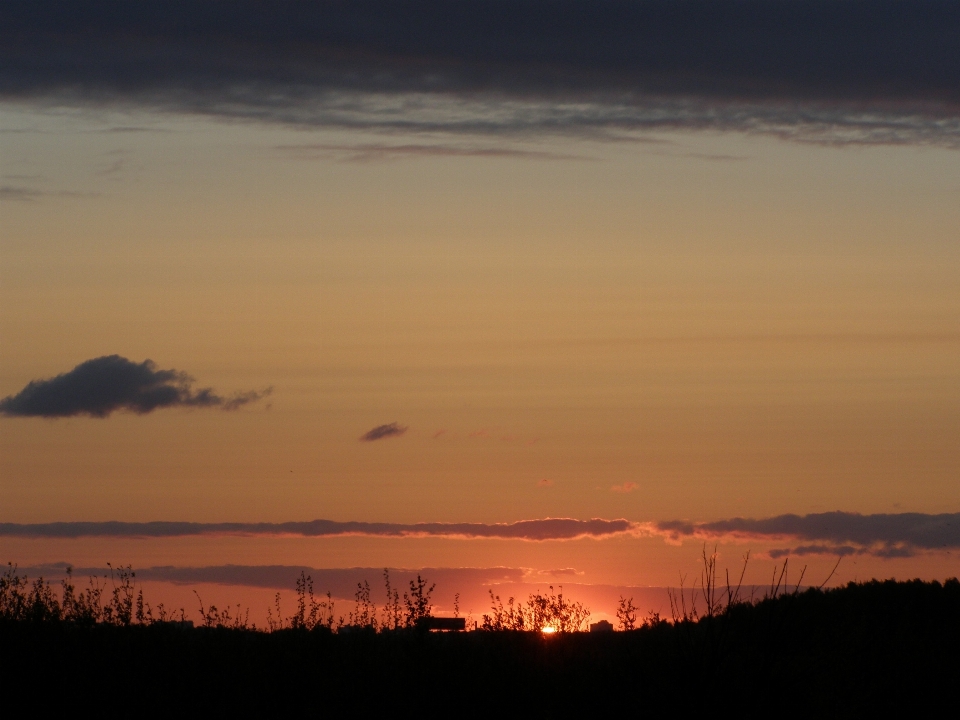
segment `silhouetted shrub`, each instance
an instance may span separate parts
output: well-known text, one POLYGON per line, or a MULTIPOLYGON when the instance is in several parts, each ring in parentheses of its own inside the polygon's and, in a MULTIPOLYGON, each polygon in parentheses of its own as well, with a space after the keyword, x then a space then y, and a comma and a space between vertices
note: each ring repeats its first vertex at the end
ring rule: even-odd
MULTIPOLYGON (((109 677, 110 699, 149 704, 148 710, 278 714, 289 709, 314 714, 346 703, 366 715, 374 710, 422 714, 488 715, 505 711, 542 717, 579 711, 590 716, 614 710, 640 716, 694 707, 715 709, 717 700, 733 690, 750 694, 729 707, 742 715, 789 700, 789 714, 864 715, 873 703, 920 714, 927 699, 943 698, 960 673, 960 583, 872 581, 830 589, 781 587, 758 601, 727 602, 737 594, 732 586, 721 609, 708 614, 699 582, 699 620, 648 620, 631 632, 604 633, 560 632, 548 639, 539 631, 447 633, 395 632, 335 632, 332 609, 314 598, 307 575, 297 584, 303 603, 271 633, 253 629, 237 616, 203 606, 203 621, 195 629, 158 607, 150 613, 130 570, 95 580, 81 593, 69 577, 59 587, 21 577, 12 564, 0 578, 0 675, 9 694, 42 683, 44 703, 87 697, 109 677)), ((559 610, 576 622, 568 600, 551 592, 521 606, 497 602, 484 624, 502 630, 534 626, 559 610)), ((414 608, 429 608, 429 586, 421 577, 406 595, 414 608)))
POLYGON ((551 585, 547 594, 531 593, 525 604, 515 603, 514 597, 509 597, 505 607, 499 596, 490 591, 491 603, 491 614, 483 614, 481 629, 488 631, 527 631, 574 632, 581 631, 589 619, 590 611, 580 603, 564 600, 562 588, 557 593, 551 585))

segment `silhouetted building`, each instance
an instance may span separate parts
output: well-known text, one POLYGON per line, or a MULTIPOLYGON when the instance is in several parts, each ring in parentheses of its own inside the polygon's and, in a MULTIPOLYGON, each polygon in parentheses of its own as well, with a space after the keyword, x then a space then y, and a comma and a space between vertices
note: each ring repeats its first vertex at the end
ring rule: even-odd
POLYGON ((426 630, 446 631, 461 631, 465 630, 465 618, 424 617, 417 623, 426 630))
POLYGON ((614 626, 609 622, 605 620, 601 620, 597 622, 590 624, 590 632, 611 632, 614 630, 614 626))

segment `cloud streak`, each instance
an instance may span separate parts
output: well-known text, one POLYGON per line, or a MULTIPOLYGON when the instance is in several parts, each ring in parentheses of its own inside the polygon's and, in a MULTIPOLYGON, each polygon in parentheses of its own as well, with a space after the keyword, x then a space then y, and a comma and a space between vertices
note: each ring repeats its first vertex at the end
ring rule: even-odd
POLYGON ((43 196, 45 192, 28 187, 4 185, 0 187, 0 201, 33 201, 43 196))
POLYGON ((150 359, 137 363, 117 355, 111 355, 88 360, 53 378, 32 381, 18 393, 0 399, 0 413, 9 417, 38 417, 53 418, 83 415, 103 419, 116 411, 124 410, 141 414, 168 407, 218 407, 224 410, 235 410, 268 394, 271 390, 245 392, 226 397, 217 394, 210 388, 193 389, 193 377, 179 371, 158 369, 150 359))
MULTIPOLYGON (((268 565, 221 565, 196 567, 160 566, 136 569, 136 580, 167 582, 186 585, 206 583, 286 590, 292 589, 301 572, 312 577, 315 588, 323 592, 330 591, 335 597, 352 598, 356 591, 358 582, 368 581, 375 586, 382 577, 384 568, 314 568, 306 566, 268 565)), ((426 568, 416 569, 388 568, 392 582, 401 588, 419 573, 436 583, 455 587, 459 584, 492 584, 521 582, 528 572, 521 568, 496 567, 492 568, 426 568)), ((58 577, 65 576, 66 562, 19 568, 20 572, 29 576, 58 577)), ((104 568, 72 567, 74 577, 104 576, 104 568)))
POLYGON ((370 442, 378 440, 402 435, 407 431, 407 427, 398 425, 398 423, 394 422, 392 423, 378 426, 370 430, 359 438, 361 442, 370 442))
POLYGON ((583 133, 610 137, 649 130, 683 128, 757 132, 822 143, 931 143, 960 147, 960 5, 950 0, 373 0, 262 3, 250 0, 225 3, 212 0, 52 0, 48 2, 0 2, 0 99, 56 105, 131 105, 143 108, 315 126, 399 131, 465 133, 583 133))
POLYGON ((340 144, 314 143, 316 144, 280 145, 276 149, 302 159, 333 159, 340 162, 351 163, 383 162, 396 160, 434 157, 439 158, 462 157, 500 159, 575 160, 589 160, 581 156, 518 148, 463 146, 433 143, 417 143, 395 144, 382 143, 340 144))
POLYGON ((32 202, 47 197, 74 198, 91 198, 98 197, 99 193, 88 192, 88 193, 69 191, 53 191, 37 189, 32 187, 13 185, 2 185, 0 188, 0 201, 32 202))
POLYGON ((842 511, 804 515, 785 515, 758 519, 738 518, 709 522, 668 521, 658 522, 636 522, 624 519, 598 519, 546 518, 504 523, 387 523, 321 520, 274 523, 112 522, 61 522, 28 524, 0 523, 0 537, 71 539, 87 537, 150 538, 229 535, 327 537, 341 536, 414 537, 439 537, 463 539, 500 539, 534 541, 551 541, 624 536, 659 537, 676 544, 688 539, 724 542, 755 542, 769 548, 767 554, 774 558, 790 555, 841 555, 864 554, 887 558, 908 557, 924 552, 960 550, 960 513, 933 514, 911 513, 864 515, 842 511), (789 548, 775 547, 784 543, 792 544, 789 548))
POLYGON ((776 542, 793 541, 804 543, 795 547, 769 551, 772 558, 788 555, 830 554, 835 555, 868 554, 880 557, 908 557, 923 551, 952 550, 960 548, 960 513, 931 514, 911 513, 865 515, 838 511, 801 516, 790 514, 761 519, 737 518, 712 522, 696 523, 681 521, 650 523, 645 526, 651 534, 660 535, 671 541, 678 542, 688 538, 711 540, 723 539, 772 541, 776 542))
POLYGON ((433 537, 515 539, 534 541, 565 540, 589 537, 600 538, 632 532, 635 524, 625 520, 548 518, 507 523, 416 523, 410 524, 320 520, 301 522, 267 523, 118 522, 63 522, 32 524, 0 523, 0 537, 51 538, 108 537, 131 538, 155 538, 212 535, 280 536, 295 535, 310 537, 323 537, 353 535, 396 537, 433 537))
MULTIPOLYGON (((676 595, 677 591, 667 587, 584 583, 584 573, 573 568, 540 570, 531 568, 503 567, 429 567, 425 568, 388 568, 391 584, 402 592, 418 574, 437 587, 431 598, 441 616, 451 613, 456 600, 462 614, 477 621, 491 606, 491 591, 505 603, 512 597, 522 602, 532 593, 546 591, 549 586, 562 590, 565 596, 585 603, 599 617, 606 616, 612 620, 620 598, 630 597, 642 613, 657 612, 666 617, 670 612, 670 594, 676 595)), ((168 583, 185 587, 216 585, 238 588, 251 588, 292 593, 301 573, 310 577, 316 594, 322 596, 329 592, 337 604, 336 615, 345 614, 354 606, 358 583, 369 582, 373 601, 378 605, 385 600, 382 567, 325 568, 277 565, 220 565, 192 567, 159 566, 134 569, 137 583, 168 583)), ((33 579, 41 577, 48 581, 66 578, 67 562, 17 567, 18 574, 33 579)), ((103 567, 72 567, 74 582, 90 577, 109 577, 109 570, 103 567)), ((746 584, 740 588, 742 597, 761 597, 770 587, 746 584)), ((145 588, 145 594, 153 603, 162 598, 169 606, 169 595, 157 587, 145 588)), ((291 598, 287 595, 282 605, 288 609, 291 598)), ((260 609, 254 604, 250 608, 254 617, 260 609)), ((206 598, 209 592, 206 587, 198 591, 206 598)), ((239 599, 244 599, 244 594, 238 592, 239 599)))
MULTIPOLYGON (((510 596, 524 600, 529 593, 545 591, 550 584, 555 586, 562 580, 563 594, 584 602, 595 611, 612 613, 620 597, 633 597, 638 606, 666 613, 669 607, 668 588, 585 584, 576 581, 582 573, 573 569, 539 571, 528 568, 504 567, 463 567, 429 568, 388 568, 392 586, 403 591, 418 574, 437 586, 432 598, 442 612, 451 610, 457 593, 462 614, 469 613, 476 619, 490 607, 489 591, 493 590, 505 603, 510 596)), ((354 602, 358 583, 370 582, 373 600, 379 604, 384 598, 382 579, 384 568, 314 568, 303 566, 264 565, 222 565, 218 566, 183 567, 166 566, 134 568, 137 582, 161 582, 184 586, 215 585, 265 589, 292 592, 301 573, 310 576, 317 594, 322 595, 329 591, 334 599, 347 602, 338 613, 348 611, 354 602)), ((41 576, 49 581, 65 578, 68 562, 18 567, 18 572, 31 578, 41 576)), ((90 577, 105 577, 105 568, 73 566, 74 581, 90 577)), ((157 595, 156 587, 145 591, 149 599, 157 595)), ((752 585, 742 589, 748 594, 755 589, 752 585)), ((764 588, 755 588, 761 594, 764 588)))

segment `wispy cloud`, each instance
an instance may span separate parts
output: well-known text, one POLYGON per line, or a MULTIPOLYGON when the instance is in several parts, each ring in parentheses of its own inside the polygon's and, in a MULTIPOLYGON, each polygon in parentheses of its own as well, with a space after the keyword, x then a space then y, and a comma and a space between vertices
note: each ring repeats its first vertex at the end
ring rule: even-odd
POLYGON ((120 409, 142 414, 166 407, 218 407, 225 410, 233 410, 268 395, 271 390, 241 392, 230 397, 219 396, 210 388, 193 389, 194 379, 180 371, 158 369, 150 359, 137 364, 116 354, 88 360, 53 378, 32 381, 18 393, 0 399, 0 414, 12 417, 67 417, 81 415, 103 418, 120 409))
POLYGON ((355 535, 401 537, 437 536, 456 538, 484 538, 528 540, 532 541, 565 540, 590 537, 599 538, 632 532, 635 524, 625 520, 547 518, 506 523, 416 523, 410 524, 320 520, 301 522, 264 523, 118 522, 63 522, 32 524, 0 523, 0 536, 43 538, 114 537, 147 538, 209 535, 295 535, 313 537, 355 535))
POLYGON ((614 485, 611 487, 611 491, 616 493, 625 494, 631 492, 639 487, 637 483, 633 482, 625 482, 619 485, 614 485))
POLYGON ((922 551, 951 550, 960 548, 960 513, 930 514, 912 513, 864 515, 850 512, 828 512, 802 516, 790 514, 760 519, 740 518, 700 523, 681 521, 650 523, 644 526, 651 533, 675 542, 688 538, 709 539, 755 540, 769 542, 798 542, 803 543, 794 547, 769 551, 771 556, 822 554, 842 555, 868 554, 880 557, 907 557, 922 551))
MULTIPOLYGON (((217 2, 213 0, 100 0, 5 3, 0 31, 0 98, 57 105, 134 105, 146 108, 312 126, 398 131, 486 134, 575 133, 616 138, 656 129, 734 130, 830 144, 928 143, 960 147, 960 6, 952 0, 689 0, 456 0, 320 0, 308 3, 217 2)), ((356 159, 385 157, 377 149, 356 159)))
POLYGON ((33 201, 44 195, 43 191, 37 190, 32 188, 20 186, 12 186, 6 185, 0 187, 0 200, 13 201, 33 201))
POLYGON ((378 426, 370 430, 360 437, 360 441, 369 442, 392 437, 396 437, 404 434, 409 429, 405 426, 401 426, 396 422, 378 426))
POLYGON ((585 574, 583 571, 580 571, 575 568, 556 568, 558 569, 542 570, 536 571, 536 575, 550 577, 570 577, 581 576, 585 574))
POLYGON ((331 159, 340 162, 362 163, 426 157, 462 157, 483 158, 557 160, 566 159, 589 160, 590 158, 576 155, 529 149, 505 147, 480 147, 473 145, 460 145, 424 143, 390 144, 386 143, 367 143, 363 144, 321 144, 279 145, 276 149, 302 159, 331 159))
POLYGON ((164 128, 145 126, 114 126, 103 129, 90 130, 89 132, 100 134, 132 134, 155 133, 168 133, 172 131, 168 128, 164 128))
POLYGON ((0 201, 11 201, 30 202, 47 197, 76 198, 81 198, 98 197, 99 193, 92 192, 56 191, 38 189, 33 187, 16 185, 4 185, 0 187, 0 201))
POLYGON ((112 177, 122 174, 130 165, 129 152, 121 150, 108 153, 109 161, 104 164, 95 174, 101 177, 112 177))

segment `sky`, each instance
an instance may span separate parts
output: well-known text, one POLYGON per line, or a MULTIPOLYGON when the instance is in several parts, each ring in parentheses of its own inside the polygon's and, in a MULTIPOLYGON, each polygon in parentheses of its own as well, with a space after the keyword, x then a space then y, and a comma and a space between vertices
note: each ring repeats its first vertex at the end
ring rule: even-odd
POLYGON ((944 579, 960 572, 960 9, 956 2, 871 0, 357 0, 353 2, 4 2, 0 14, 0 560, 53 577, 67 564, 93 572, 131 563, 154 597, 194 609, 193 589, 220 603, 243 602, 258 619, 276 590, 290 591, 302 569, 348 602, 358 579, 377 583, 385 566, 404 582, 418 571, 435 578, 440 613, 459 591, 478 617, 491 587, 506 597, 560 584, 604 617, 622 593, 662 610, 663 588, 694 577, 705 545, 734 573, 750 550, 746 582, 764 584, 783 561, 808 584, 835 583, 879 577, 944 579))

